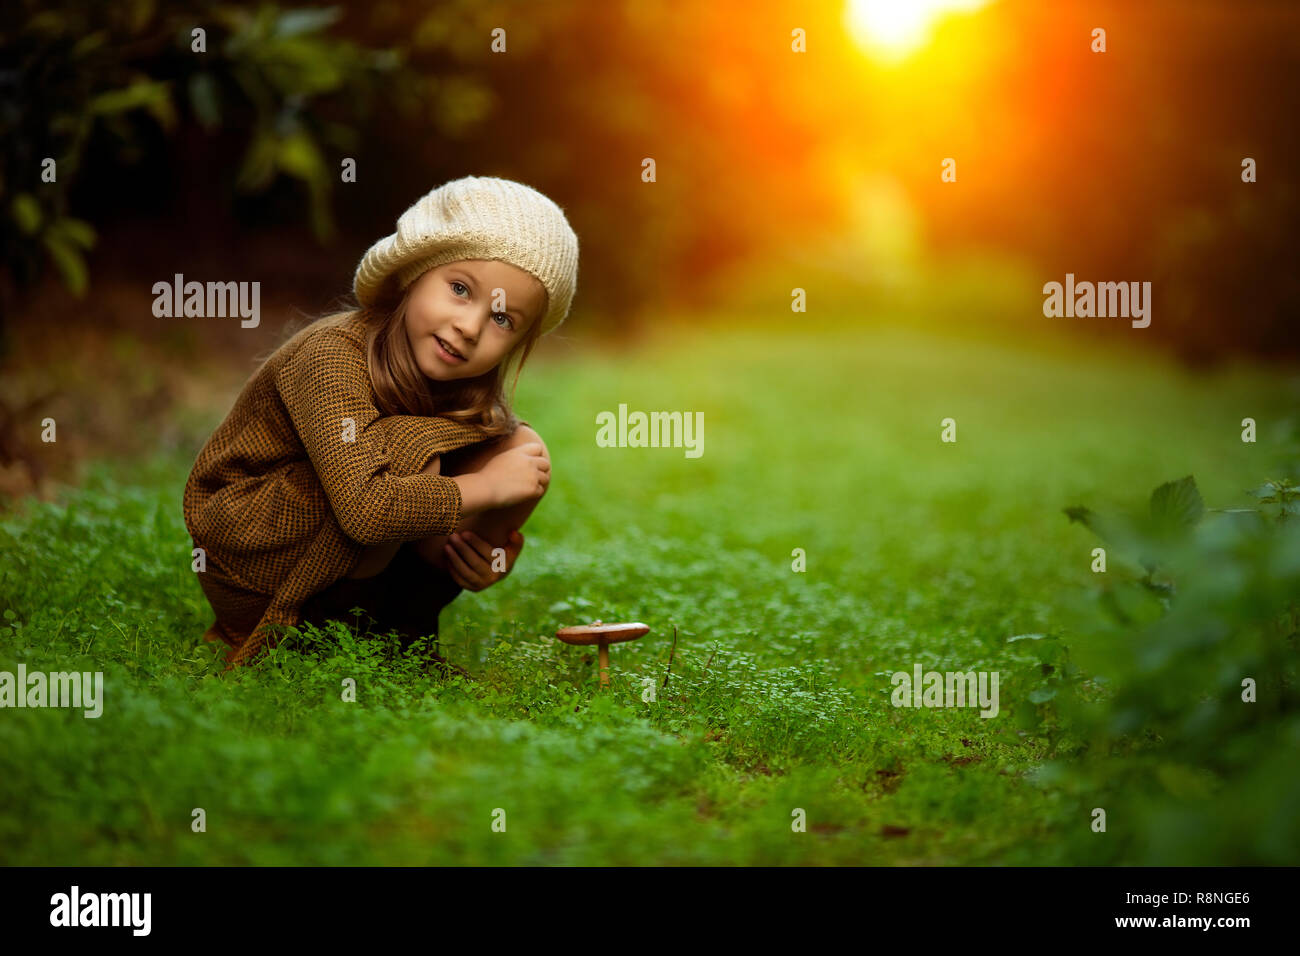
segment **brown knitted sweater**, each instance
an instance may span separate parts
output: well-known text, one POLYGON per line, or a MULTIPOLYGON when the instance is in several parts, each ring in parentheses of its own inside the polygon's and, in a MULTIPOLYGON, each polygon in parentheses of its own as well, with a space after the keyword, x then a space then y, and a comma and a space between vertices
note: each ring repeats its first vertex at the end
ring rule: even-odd
POLYGON ((278 639, 278 625, 298 625, 303 601, 350 573, 370 545, 452 532, 460 523, 462 501, 458 484, 448 476, 419 474, 432 457, 489 438, 481 428, 438 417, 382 416, 373 402, 365 355, 364 329, 356 316, 339 327, 308 326, 284 344, 249 378, 228 415, 201 449, 183 492, 184 518, 195 547, 205 549, 206 568, 197 575, 217 618, 203 637, 228 643, 227 668, 245 663, 278 639))

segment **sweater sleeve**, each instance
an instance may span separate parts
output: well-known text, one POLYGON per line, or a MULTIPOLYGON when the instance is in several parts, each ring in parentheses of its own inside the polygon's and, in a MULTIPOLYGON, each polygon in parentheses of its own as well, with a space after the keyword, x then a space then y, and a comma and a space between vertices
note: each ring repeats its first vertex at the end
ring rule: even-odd
POLYGON ((425 467, 432 458, 454 448, 483 441, 488 437, 481 428, 447 419, 405 415, 380 417, 375 423, 382 431, 395 471, 399 474, 413 474, 425 467))
POLYGON ((364 355, 344 336, 327 329, 309 337, 275 374, 275 385, 343 531, 363 546, 453 532, 460 522, 462 502, 459 485, 448 476, 418 474, 419 469, 439 450, 467 443, 461 431, 471 428, 445 419, 410 416, 381 416, 371 400, 364 355))

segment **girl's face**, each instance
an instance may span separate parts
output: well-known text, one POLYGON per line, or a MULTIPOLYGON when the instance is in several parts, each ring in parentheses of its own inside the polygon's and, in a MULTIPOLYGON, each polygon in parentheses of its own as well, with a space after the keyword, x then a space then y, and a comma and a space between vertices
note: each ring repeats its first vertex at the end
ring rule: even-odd
POLYGON ((513 265, 495 260, 463 260, 431 268, 411 285, 405 318, 406 333, 417 364, 426 378, 441 381, 478 377, 496 367, 512 348, 520 342, 533 322, 539 321, 546 304, 546 289, 536 277, 513 265), (495 301, 497 289, 502 290, 501 301, 495 301))

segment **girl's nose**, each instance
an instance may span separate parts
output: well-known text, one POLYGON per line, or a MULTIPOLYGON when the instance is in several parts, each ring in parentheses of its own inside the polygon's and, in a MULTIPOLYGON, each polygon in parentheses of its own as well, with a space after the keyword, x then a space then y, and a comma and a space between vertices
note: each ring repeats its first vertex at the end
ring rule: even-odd
POLYGON ((488 320, 489 316, 486 312, 482 313, 477 312, 459 316, 453 323, 467 342, 476 342, 480 334, 484 322, 488 320))

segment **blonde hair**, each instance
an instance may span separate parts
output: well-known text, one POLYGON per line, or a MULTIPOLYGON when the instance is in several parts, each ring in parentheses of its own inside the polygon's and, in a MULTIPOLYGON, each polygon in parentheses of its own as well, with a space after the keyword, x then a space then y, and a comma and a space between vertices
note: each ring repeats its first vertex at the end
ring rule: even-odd
POLYGON ((352 308, 320 316, 288 334, 286 342, 322 327, 340 326, 360 317, 364 329, 366 361, 375 404, 383 416, 398 415, 437 416, 482 427, 491 438, 512 434, 520 422, 511 407, 520 372, 540 336, 542 321, 534 320, 523 337, 494 368, 479 376, 445 382, 433 382, 419 370, 405 330, 405 317, 413 281, 395 302, 391 294, 364 308, 353 301, 352 308), (512 366, 515 373, 507 396, 505 382, 512 366))

